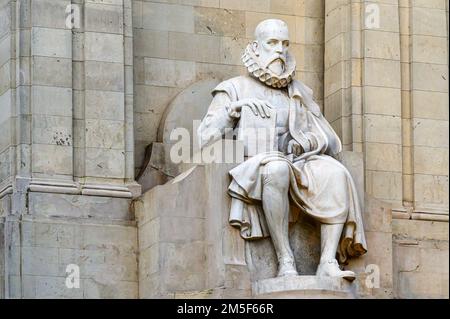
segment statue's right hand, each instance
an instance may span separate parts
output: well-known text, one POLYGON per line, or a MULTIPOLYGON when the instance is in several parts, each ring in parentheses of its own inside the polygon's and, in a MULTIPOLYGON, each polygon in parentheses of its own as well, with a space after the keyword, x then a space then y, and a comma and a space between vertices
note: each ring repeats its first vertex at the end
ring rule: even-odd
POLYGON ((271 104, 266 101, 261 100, 257 99, 244 99, 232 103, 230 107, 232 111, 239 113, 240 113, 243 107, 247 107, 251 109, 255 116, 260 116, 263 118, 270 118, 270 111, 273 107, 271 104))

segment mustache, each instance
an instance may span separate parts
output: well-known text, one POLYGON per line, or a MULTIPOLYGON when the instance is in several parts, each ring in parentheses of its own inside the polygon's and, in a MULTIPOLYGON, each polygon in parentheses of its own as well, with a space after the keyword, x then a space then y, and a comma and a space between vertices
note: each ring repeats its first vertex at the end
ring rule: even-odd
POLYGON ((287 60, 288 59, 284 56, 279 54, 276 54, 274 55, 270 58, 266 61, 268 61, 266 67, 267 67, 271 64, 277 60, 280 60, 284 63, 282 64, 286 64, 287 60))

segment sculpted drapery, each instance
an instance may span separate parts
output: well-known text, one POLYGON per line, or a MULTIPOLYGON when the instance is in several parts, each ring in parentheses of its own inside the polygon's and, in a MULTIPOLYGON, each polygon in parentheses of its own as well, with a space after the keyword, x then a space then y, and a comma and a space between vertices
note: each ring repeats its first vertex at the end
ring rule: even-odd
MULTIPOLYGON (((213 92, 214 99, 199 130, 200 136, 209 137, 208 130, 220 128, 223 133, 227 127, 235 129, 239 124, 239 118, 230 117, 227 107, 231 102, 252 97, 268 100, 272 105, 281 107, 275 109, 277 116, 277 125, 279 133, 279 152, 267 152, 254 156, 230 171, 232 181, 229 187, 229 193, 233 198, 230 214, 230 224, 240 229, 242 238, 253 240, 270 236, 261 205, 262 183, 259 177, 265 164, 271 161, 286 161, 290 167, 290 187, 289 192, 292 203, 305 213, 326 224, 344 223, 345 227, 341 238, 339 254, 342 263, 349 257, 355 257, 367 252, 359 202, 354 183, 347 169, 333 157, 341 151, 341 143, 339 138, 321 113, 320 108, 312 99, 312 90, 298 80, 292 81, 285 90, 272 88, 249 76, 240 76, 221 83, 213 92), (295 139, 302 144, 313 144, 314 148, 296 158, 287 155, 287 146, 290 139, 295 139), (312 132, 320 141, 305 141, 306 132, 312 132)), ((290 216, 291 221, 295 221, 295 216, 290 216)), ((311 148, 305 145, 304 149, 311 148)))
POLYGON ((356 273, 339 269, 336 254, 343 264, 350 257, 360 256, 367 251, 359 200, 352 177, 346 168, 334 158, 343 149, 339 138, 321 113, 320 108, 313 99, 313 91, 301 82, 294 79, 295 71, 295 58, 289 54, 289 34, 287 24, 281 20, 271 19, 261 22, 256 28, 254 41, 247 46, 242 59, 249 75, 236 77, 221 83, 213 91, 213 100, 198 130, 201 146, 226 133, 227 129, 237 129, 241 138, 259 142, 263 140, 258 134, 246 132, 246 128, 263 128, 269 132, 273 126, 275 143, 268 143, 269 149, 248 153, 248 159, 230 171, 231 181, 228 192, 232 199, 229 222, 233 226, 238 228, 243 239, 251 240, 271 236, 278 259, 278 276, 294 276, 298 274, 288 236, 289 221, 295 220, 294 212, 298 210, 311 216, 321 223, 321 259, 316 275, 340 277, 353 280, 356 273))

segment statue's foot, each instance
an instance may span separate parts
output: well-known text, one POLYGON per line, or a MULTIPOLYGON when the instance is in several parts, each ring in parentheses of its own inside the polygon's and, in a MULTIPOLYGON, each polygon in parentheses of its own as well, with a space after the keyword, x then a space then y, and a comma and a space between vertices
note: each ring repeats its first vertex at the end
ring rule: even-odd
POLYGON ((296 269, 295 262, 290 260, 288 261, 281 261, 279 264, 279 268, 277 277, 290 276, 298 276, 298 273, 296 269))
POLYGON ((340 269, 338 263, 336 259, 335 259, 330 260, 325 262, 322 262, 319 266, 316 273, 316 276, 323 277, 327 276, 330 277, 334 277, 343 278, 347 280, 352 281, 356 278, 356 274, 352 271, 345 271, 340 269))

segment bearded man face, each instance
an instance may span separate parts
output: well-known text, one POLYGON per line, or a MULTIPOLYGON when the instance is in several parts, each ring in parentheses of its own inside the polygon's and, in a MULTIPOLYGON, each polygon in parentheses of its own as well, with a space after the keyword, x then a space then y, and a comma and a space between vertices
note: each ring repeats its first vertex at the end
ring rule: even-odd
POLYGON ((280 20, 270 19, 272 20, 267 20, 257 26, 255 33, 255 40, 252 44, 252 48, 255 54, 259 59, 260 66, 265 69, 268 69, 277 75, 283 74, 286 70, 286 66, 288 57, 289 39, 289 33, 287 24, 280 20))

